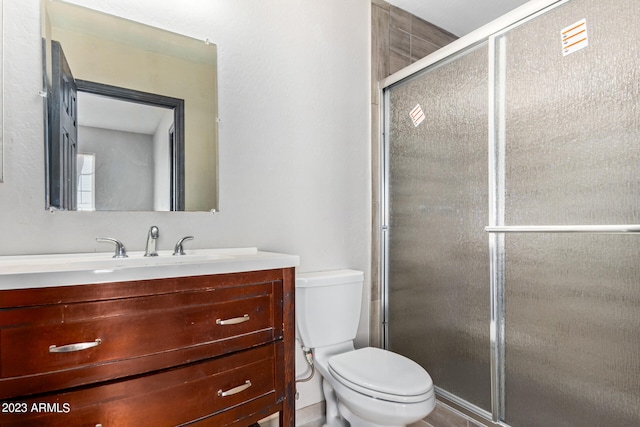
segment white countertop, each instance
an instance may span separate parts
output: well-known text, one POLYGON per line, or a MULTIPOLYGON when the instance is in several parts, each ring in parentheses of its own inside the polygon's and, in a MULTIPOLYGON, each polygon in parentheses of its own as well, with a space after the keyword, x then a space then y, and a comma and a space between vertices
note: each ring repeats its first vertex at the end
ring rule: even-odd
POLYGON ((256 248, 226 248, 222 249, 197 249, 188 251, 186 256, 173 256, 171 251, 159 251, 157 257, 144 257, 142 252, 130 252, 128 258, 113 258, 113 252, 45 255, 0 256, 0 290, 22 289, 126 281, 231 273, 294 267, 299 266, 299 256, 279 253, 261 251, 256 248))

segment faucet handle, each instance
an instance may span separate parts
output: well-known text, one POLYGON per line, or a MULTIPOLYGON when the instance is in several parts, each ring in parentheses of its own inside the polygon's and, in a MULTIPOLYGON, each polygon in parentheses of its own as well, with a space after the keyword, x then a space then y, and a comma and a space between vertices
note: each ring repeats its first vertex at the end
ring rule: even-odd
POLYGON ((187 236, 182 238, 177 242, 175 246, 173 255, 186 255, 183 248, 183 242, 194 239, 194 236, 187 236))
POLYGON ((126 253, 126 249, 123 244, 119 241, 113 238, 105 237, 98 237, 97 236, 96 241, 113 243, 115 246, 115 253, 113 257, 114 258, 125 258, 129 256, 126 253))

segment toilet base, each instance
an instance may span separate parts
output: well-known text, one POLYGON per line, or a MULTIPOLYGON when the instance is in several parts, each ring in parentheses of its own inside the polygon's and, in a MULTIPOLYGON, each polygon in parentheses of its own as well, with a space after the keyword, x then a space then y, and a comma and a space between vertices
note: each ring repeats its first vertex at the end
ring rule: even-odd
POLYGON ((322 384, 326 410, 326 422, 322 427, 406 427, 406 424, 379 424, 366 420, 355 414, 343 403, 339 399, 333 386, 323 377, 322 384))
POLYGON ((326 416, 325 417, 326 422, 322 427, 349 427, 349 424, 341 415, 338 408, 338 400, 335 391, 328 381, 323 378, 322 383, 323 393, 325 397, 326 416))
POLYGON ((371 422, 372 421, 365 420, 352 413, 345 405, 340 402, 338 404, 340 413, 349 423, 351 427, 406 427, 406 425, 398 425, 396 426, 376 424, 371 422))

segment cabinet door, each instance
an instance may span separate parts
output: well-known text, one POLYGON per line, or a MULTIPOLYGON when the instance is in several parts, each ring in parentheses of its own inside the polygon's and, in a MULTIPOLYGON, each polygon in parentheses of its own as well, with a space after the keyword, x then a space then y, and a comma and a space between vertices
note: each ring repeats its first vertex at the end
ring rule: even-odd
POLYGON ((60 389, 164 368, 187 361, 201 360, 273 341, 282 335, 282 291, 280 282, 261 283, 114 300, 6 310, 0 313, 0 391, 0 398, 25 394, 32 394, 55 389, 60 389))
POLYGON ((20 401, 26 412, 0 413, 0 425, 7 427, 34 425, 50 427, 91 426, 116 427, 175 426, 198 420, 210 420, 213 425, 223 425, 252 415, 278 402, 282 397, 277 390, 275 377, 277 344, 270 344, 227 356, 149 375, 63 393, 47 395, 20 401))

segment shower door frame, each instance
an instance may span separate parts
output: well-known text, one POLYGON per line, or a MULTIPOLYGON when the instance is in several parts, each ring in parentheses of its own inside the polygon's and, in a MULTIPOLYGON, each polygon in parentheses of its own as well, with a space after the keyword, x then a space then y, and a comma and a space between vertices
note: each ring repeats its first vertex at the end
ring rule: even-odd
POLYGON ((504 426, 505 412, 505 314, 504 306, 505 273, 505 233, 640 233, 640 225, 509 226, 505 224, 505 147, 504 98, 505 60, 504 35, 511 30, 571 0, 533 0, 520 7, 379 82, 380 110, 378 116, 382 118, 379 153, 381 160, 379 170, 380 186, 377 190, 381 196, 379 234, 380 275, 382 282, 382 296, 380 317, 382 321, 382 341, 385 348, 389 348, 389 287, 390 159, 390 142, 388 128, 390 121, 390 91, 393 87, 417 76, 432 67, 480 43, 488 41, 488 195, 488 223, 485 229, 488 236, 490 276, 490 343, 491 413, 478 407, 451 393, 436 387, 436 393, 466 410, 504 426))

